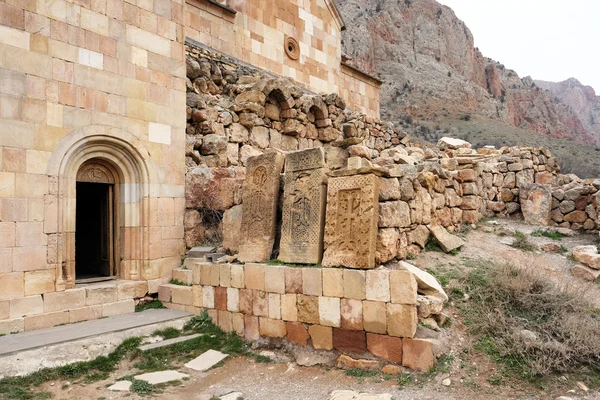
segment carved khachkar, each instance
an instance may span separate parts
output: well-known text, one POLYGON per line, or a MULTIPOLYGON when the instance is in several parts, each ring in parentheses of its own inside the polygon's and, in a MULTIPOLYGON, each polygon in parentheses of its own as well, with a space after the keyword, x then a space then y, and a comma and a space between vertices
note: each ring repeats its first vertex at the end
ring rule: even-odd
POLYGON ((379 180, 374 174, 340 177, 330 178, 328 183, 326 221, 325 230, 325 250, 322 265, 326 267, 338 266, 352 268, 375 268, 376 243, 378 230, 378 210, 379 180))
POLYGON ((320 263, 323 249, 323 233, 325 210, 326 192, 324 168, 324 152, 322 148, 316 148, 289 153, 285 158, 284 191, 280 252, 279 259, 284 262, 314 264, 320 263))
POLYGON ((246 180, 244 184, 242 208, 242 241, 238 258, 241 262, 257 262, 269 260, 275 240, 278 198, 280 183, 280 177, 284 160, 284 154, 277 152, 271 152, 258 156, 249 158, 247 162, 246 180))

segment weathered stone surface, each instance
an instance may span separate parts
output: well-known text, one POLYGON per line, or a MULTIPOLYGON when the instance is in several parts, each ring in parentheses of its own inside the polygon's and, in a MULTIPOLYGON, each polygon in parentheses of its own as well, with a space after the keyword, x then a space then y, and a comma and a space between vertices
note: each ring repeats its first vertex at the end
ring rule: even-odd
POLYGON ((402 363, 402 339, 400 338, 390 336, 367 333, 367 347, 370 352, 377 357, 385 360, 400 364, 402 363))
POLYGON ((440 226, 430 226, 429 229, 435 239, 442 249, 446 252, 450 252, 461 247, 465 244, 464 240, 450 233, 444 228, 440 226))
POLYGON ((412 305, 396 304, 387 304, 387 314, 388 334, 391 336, 413 338, 416 332, 418 321, 417 311, 416 306, 412 305))
POLYGON ((379 229, 378 233, 376 251, 376 262, 380 264, 384 263, 391 260, 396 256, 398 249, 398 242, 400 234, 396 228, 382 228, 384 229, 379 229))
POLYGON ((324 152, 322 147, 288 153, 285 160, 284 193, 280 249, 279 260, 290 263, 298 263, 317 264, 321 262, 323 237, 323 230, 326 195, 326 188, 324 184, 324 152))
POLYGON ((315 296, 298 295, 297 300, 298 314, 297 312, 298 321, 308 323, 314 324, 318 324, 320 316, 319 313, 319 298, 315 296))
POLYGON ((333 331, 333 347, 338 350, 348 352, 355 352, 359 353, 367 350, 366 336, 364 331, 360 330, 349 330, 334 328, 333 331))
POLYGON ((402 201, 392 201, 388 202, 383 202, 379 204, 378 227, 409 227, 411 222, 410 215, 410 209, 407 203, 402 201))
POLYGON ((549 225, 551 220, 552 198, 551 186, 542 184, 523 184, 519 186, 519 197, 524 220, 528 223, 532 224, 545 226, 549 225))
POLYGON ((386 304, 382 302, 374 301, 363 301, 363 307, 364 329, 365 331, 374 333, 387 334, 387 325, 386 304))
POLYGON ((600 270, 590 268, 584 265, 576 264, 571 269, 572 274, 585 280, 589 281, 593 281, 597 280, 600 276, 600 270))
POLYGON ((226 358, 228 355, 212 349, 203 353, 199 356, 185 364, 185 367, 198 371, 205 371, 211 368, 226 358))
POLYGON ((439 139, 437 144, 440 148, 444 149, 448 148, 449 149, 468 148, 471 148, 471 144, 468 142, 461 139, 455 138, 445 137, 441 137, 443 138, 439 139))
POLYGON ((223 247, 227 250, 236 253, 238 252, 241 240, 241 224, 243 212, 242 205, 237 205, 224 212, 222 223, 223 225, 223 247))
POLYGON ((348 330, 363 330, 363 308, 362 301, 360 300, 342 298, 340 303, 341 313, 341 328, 348 330))
POLYGON ((373 268, 375 264, 375 258, 377 235, 379 183, 378 178, 374 175, 359 175, 346 177, 330 178, 327 196, 327 211, 325 231, 325 251, 322 264, 326 267, 341 266, 352 268, 373 268))
POLYGON ((430 274, 408 263, 404 262, 400 262, 401 266, 413 274, 417 282, 418 288, 418 292, 426 295, 440 298, 444 301, 448 301, 448 297, 441 285, 437 280, 437 279, 430 274))
POLYGON ((298 344, 304 346, 306 346, 310 337, 310 336, 306 327, 304 324, 297 322, 286 322, 287 335, 287 339, 292 343, 298 344))
POLYGON ((424 339, 403 339, 403 358, 402 365, 415 370, 425 372, 429 370, 434 364, 433 344, 430 340, 424 339))
POLYGON ((379 200, 382 201, 398 200, 401 197, 400 186, 399 182, 397 178, 379 178, 380 184, 379 200))
POLYGON ((284 321, 267 318, 262 318, 262 316, 259 320, 259 331, 261 336, 272 337, 285 337, 287 332, 286 328, 286 324, 284 321))
POLYGON ((572 254, 573 258, 577 261, 591 268, 596 269, 600 269, 600 255, 596 246, 592 245, 585 246, 578 246, 573 249, 572 254))
POLYGON ((134 377, 137 380, 142 380, 147 382, 151 384, 157 384, 164 383, 189 377, 189 375, 185 374, 172 370, 167 370, 163 371, 160 371, 142 374, 134 377))
POLYGON ((374 360, 354 359, 346 355, 341 355, 337 360, 337 367, 341 369, 353 369, 374 370, 378 370, 380 367, 380 361, 374 360))
POLYGON ((283 166, 284 156, 278 152, 271 152, 258 156, 249 158, 247 165, 247 178, 244 186, 243 199, 242 234, 242 242, 238 259, 243 262, 262 261, 269 260, 275 239, 275 234, 280 175, 283 166))
POLYGON ((418 286, 416 279, 413 273, 407 270, 392 270, 390 273, 390 281, 391 301, 392 303, 407 304, 416 304, 418 286))
POLYGON ((332 328, 330 327, 318 325, 311 325, 308 329, 309 334, 311 338, 313 347, 316 349, 327 350, 331 350, 333 347, 333 339, 332 328))

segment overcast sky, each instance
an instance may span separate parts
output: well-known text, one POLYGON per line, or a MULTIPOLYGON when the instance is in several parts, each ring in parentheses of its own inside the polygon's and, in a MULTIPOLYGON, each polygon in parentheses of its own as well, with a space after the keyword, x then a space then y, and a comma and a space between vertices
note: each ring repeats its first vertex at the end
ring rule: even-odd
POLYGON ((458 18, 464 21, 473 34, 476 45, 484 55, 502 63, 508 68, 515 70, 521 78, 530 74, 534 79, 554 81, 562 81, 574 76, 582 83, 593 87, 600 96, 600 0, 436 0, 453 9, 458 18))

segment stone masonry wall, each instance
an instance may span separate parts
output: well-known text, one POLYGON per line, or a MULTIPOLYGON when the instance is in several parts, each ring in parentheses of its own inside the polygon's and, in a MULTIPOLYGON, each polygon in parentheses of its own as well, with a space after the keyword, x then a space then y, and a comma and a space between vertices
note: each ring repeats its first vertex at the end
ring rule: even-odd
POLYGON ((432 342, 413 338, 417 329, 417 282, 412 273, 406 270, 373 270, 365 271, 335 268, 295 267, 254 263, 238 264, 215 264, 195 261, 188 270, 176 270, 178 280, 190 286, 167 284, 159 286, 159 299, 169 307, 198 314, 206 309, 215 323, 227 332, 235 332, 253 341, 263 338, 284 338, 296 345, 312 347, 319 350, 336 350, 342 353, 361 354, 369 352, 380 359, 412 368, 427 370, 433 363, 432 342))
POLYGON ((560 175, 557 161, 546 149, 512 148, 472 150, 468 144, 429 146, 414 141, 388 124, 345 109, 345 103, 336 95, 317 95, 304 92, 290 82, 269 77, 257 69, 238 65, 235 61, 205 49, 188 47, 187 139, 186 156, 186 243, 188 247, 209 242, 223 246, 224 250, 237 254, 242 211, 241 196, 247 158, 276 148, 287 152, 316 147, 324 147, 326 166, 330 175, 361 169, 379 176, 380 182, 377 263, 382 264, 395 259, 404 259, 410 254, 417 254, 427 243, 429 236, 428 225, 440 225, 451 231, 458 231, 463 223, 472 224, 487 216, 517 216, 521 213, 519 186, 535 183, 551 185, 554 199, 545 224, 574 228, 595 229, 597 224, 595 193, 599 190, 589 182, 584 182, 573 176, 560 175))

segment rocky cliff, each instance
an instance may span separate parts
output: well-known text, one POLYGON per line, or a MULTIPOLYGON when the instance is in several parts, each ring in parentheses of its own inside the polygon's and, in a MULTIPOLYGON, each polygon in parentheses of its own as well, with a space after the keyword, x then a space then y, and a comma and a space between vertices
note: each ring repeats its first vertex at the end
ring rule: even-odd
POLYGON ((591 88, 583 86, 573 79, 557 84, 535 81, 530 77, 520 78, 516 72, 489 58, 484 57, 474 45, 473 36, 465 24, 459 20, 451 9, 432 0, 339 0, 338 5, 345 19, 347 29, 343 36, 343 48, 352 63, 365 70, 378 75, 385 82, 382 88, 382 117, 389 120, 446 122, 476 116, 532 131, 538 134, 593 144, 600 144, 600 101, 591 88))

